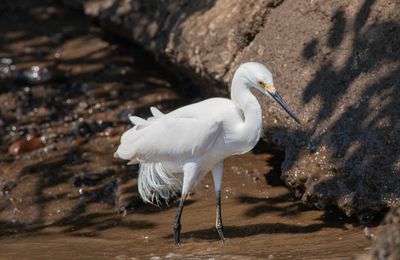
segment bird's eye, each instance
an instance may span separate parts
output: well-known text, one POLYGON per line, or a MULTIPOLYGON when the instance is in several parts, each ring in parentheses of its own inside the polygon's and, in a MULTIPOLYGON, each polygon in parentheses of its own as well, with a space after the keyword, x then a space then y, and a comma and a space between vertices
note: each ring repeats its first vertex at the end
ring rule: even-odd
POLYGON ((275 92, 275 88, 271 85, 269 85, 265 83, 262 81, 257 81, 258 84, 264 89, 270 92, 275 92))
POLYGON ((257 81, 258 85, 263 88, 266 89, 264 88, 268 85, 266 84, 262 81, 257 81))

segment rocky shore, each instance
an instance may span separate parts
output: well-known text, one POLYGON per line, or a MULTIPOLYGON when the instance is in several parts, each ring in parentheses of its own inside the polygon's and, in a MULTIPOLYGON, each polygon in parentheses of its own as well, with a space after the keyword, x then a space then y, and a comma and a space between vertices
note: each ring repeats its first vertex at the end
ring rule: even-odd
POLYGON ((400 35, 400 23, 399 2, 386 0, 344 1, 291 1, 287 0, 243 1, 216 0, 202 1, 165 1, 160 2, 117 0, 84 1, 76 0, 73 6, 83 8, 86 14, 95 18, 102 27, 133 41, 152 53, 162 64, 178 73, 181 78, 197 88, 204 96, 217 95, 227 95, 232 74, 240 63, 254 59, 267 64, 274 73, 276 86, 283 96, 300 117, 303 123, 301 127, 294 125, 282 111, 270 101, 262 98, 265 118, 265 138, 285 148, 285 159, 282 165, 282 178, 290 189, 306 203, 324 209, 334 206, 339 208, 349 215, 357 215, 361 222, 369 222, 377 212, 400 204, 400 133, 399 129, 400 35))

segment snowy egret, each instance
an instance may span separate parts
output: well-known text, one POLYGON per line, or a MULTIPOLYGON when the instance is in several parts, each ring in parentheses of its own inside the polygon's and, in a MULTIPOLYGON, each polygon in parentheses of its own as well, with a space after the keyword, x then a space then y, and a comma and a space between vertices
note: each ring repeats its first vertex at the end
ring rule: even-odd
POLYGON ((173 226, 175 243, 179 245, 181 225, 180 221, 186 196, 199 180, 203 178, 208 172, 212 171, 216 197, 216 228, 221 239, 225 241, 221 212, 221 188, 223 172, 223 160, 230 156, 247 152, 255 146, 261 136, 262 128, 262 112, 260 104, 250 90, 254 88, 278 102, 287 113, 300 125, 299 120, 275 89, 271 72, 262 64, 255 62, 248 62, 239 66, 234 75, 231 90, 231 99, 223 98, 212 98, 193 104, 182 107, 167 114, 164 114, 154 107, 150 108, 153 116, 146 120, 135 116, 130 116, 130 121, 135 125, 121 136, 121 142, 114 156, 126 160, 130 160, 129 164, 139 164, 138 189, 143 201, 151 203, 159 203, 159 197, 166 200, 180 192, 181 198, 173 226))

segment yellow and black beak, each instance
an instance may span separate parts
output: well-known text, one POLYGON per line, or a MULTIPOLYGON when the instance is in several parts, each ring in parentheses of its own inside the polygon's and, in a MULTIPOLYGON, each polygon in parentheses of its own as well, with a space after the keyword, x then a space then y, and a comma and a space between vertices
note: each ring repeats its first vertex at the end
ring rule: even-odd
POLYGON ((301 125, 301 123, 300 121, 293 111, 289 108, 287 104, 283 99, 278 92, 274 92, 276 93, 270 93, 271 97, 289 114, 294 120, 297 124, 301 125))
POLYGON ((264 90, 263 92, 268 95, 278 103, 294 120, 297 124, 301 125, 301 123, 297 116, 295 114, 289 107, 287 104, 273 86, 266 84, 263 82, 258 82, 259 86, 264 90))

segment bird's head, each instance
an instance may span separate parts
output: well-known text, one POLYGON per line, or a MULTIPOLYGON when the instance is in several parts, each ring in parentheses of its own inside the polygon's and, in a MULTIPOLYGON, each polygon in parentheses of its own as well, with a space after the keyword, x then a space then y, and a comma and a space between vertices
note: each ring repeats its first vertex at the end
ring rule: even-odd
POLYGON ((300 121, 293 111, 289 107, 274 87, 273 78, 272 74, 267 67, 260 63, 256 62, 248 62, 240 65, 241 66, 237 69, 242 71, 242 74, 245 78, 248 87, 252 87, 255 88, 262 93, 268 96, 278 103, 294 120, 294 121, 300 125, 300 121))

